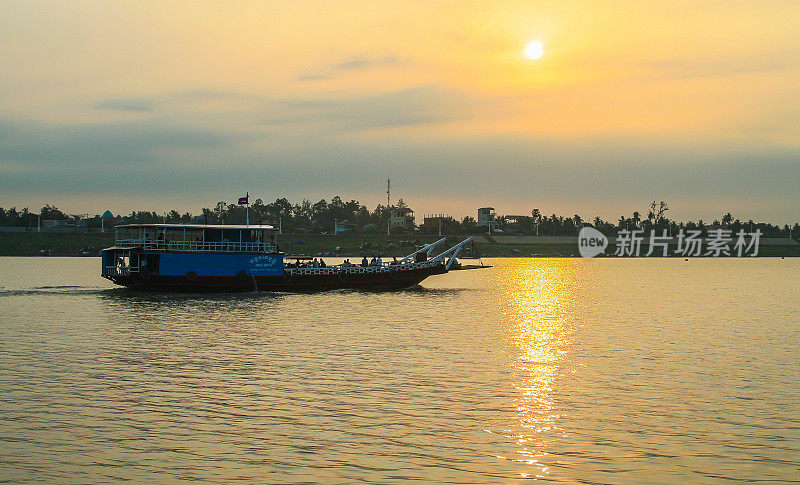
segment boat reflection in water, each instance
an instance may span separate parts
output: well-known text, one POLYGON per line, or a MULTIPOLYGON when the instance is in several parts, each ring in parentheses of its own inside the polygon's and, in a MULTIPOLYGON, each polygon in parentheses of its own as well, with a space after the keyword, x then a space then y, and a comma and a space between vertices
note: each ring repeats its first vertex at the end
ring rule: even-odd
POLYGON ((508 438, 516 441, 517 457, 502 457, 532 466, 529 473, 520 473, 523 478, 544 478, 549 474, 552 464, 545 464, 542 459, 553 439, 565 436, 559 425, 560 416, 554 402, 554 387, 558 378, 575 370, 564 368, 564 359, 574 329, 570 316, 573 303, 570 292, 570 283, 574 276, 573 263, 568 259, 545 258, 534 261, 510 260, 502 268, 507 300, 507 320, 512 326, 509 337, 517 348, 518 355, 514 365, 514 376, 517 394, 514 404, 516 421, 513 427, 505 431, 508 438))

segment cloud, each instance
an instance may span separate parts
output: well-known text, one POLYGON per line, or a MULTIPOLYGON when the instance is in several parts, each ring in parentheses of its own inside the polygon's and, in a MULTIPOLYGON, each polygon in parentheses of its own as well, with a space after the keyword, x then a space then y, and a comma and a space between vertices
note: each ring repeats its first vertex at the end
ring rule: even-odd
MULTIPOLYGON (((551 140, 485 136, 445 140, 436 137, 400 138, 387 134, 376 137, 326 137, 313 128, 296 137, 275 137, 265 141, 264 132, 232 125, 222 127, 209 121, 199 125, 189 112, 183 120, 154 119, 106 124, 51 124, 13 120, 0 121, 0 206, 12 205, 38 207, 49 201, 74 211, 109 205, 115 213, 144 208, 163 210, 173 207, 196 212, 245 189, 265 201, 285 196, 292 200, 329 198, 335 195, 359 199, 371 207, 380 202, 386 177, 391 176, 397 196, 405 199, 417 212, 448 212, 461 217, 488 203, 503 213, 526 213, 535 206, 548 213, 615 218, 639 209, 653 199, 669 201, 673 217, 711 219, 731 210, 737 217, 780 221, 795 217, 800 201, 795 182, 800 166, 800 148, 686 146, 618 140, 551 140), (84 208, 70 206, 81 200, 84 208)), ((426 104, 442 93, 428 87, 353 100, 355 107, 346 107, 347 102, 301 102, 290 109, 338 118, 349 113, 355 122, 346 120, 345 126, 364 126, 363 112, 386 110, 369 123, 412 123, 426 118, 418 114, 401 121, 389 115, 390 109, 416 99, 418 104, 426 104)))
POLYGON ((229 91, 205 89, 187 89, 150 97, 112 98, 100 100, 91 105, 93 109, 129 112, 153 112, 158 108, 166 113, 172 110, 190 108, 202 103, 249 102, 261 102, 266 99, 262 97, 229 91))
POLYGON ((350 71, 364 71, 393 65, 399 63, 400 59, 398 56, 390 54, 382 57, 370 57, 362 55, 353 56, 331 66, 320 73, 310 73, 296 76, 294 80, 301 81, 317 81, 334 79, 339 74, 350 71))
POLYGON ((751 74, 774 73, 783 71, 800 69, 800 52, 796 49, 789 51, 780 51, 767 54, 762 53, 756 57, 739 56, 735 57, 717 57, 713 59, 669 59, 638 63, 638 65, 656 74, 657 79, 684 79, 717 77, 722 78, 740 74, 751 74))
POLYGON ((308 81, 312 81, 329 80, 335 77, 331 75, 317 75, 309 74, 307 75, 300 75, 295 77, 295 80, 304 82, 308 81))
POLYGON ((264 119, 266 125, 279 125, 328 124, 327 132, 339 133, 381 128, 439 123, 470 117, 468 107, 470 103, 470 97, 455 90, 433 85, 427 85, 373 95, 353 97, 341 99, 299 99, 276 102, 269 107, 270 116, 264 119))
MULTIPOLYGON (((157 117, 160 121, 172 120, 178 126, 204 126, 219 133, 225 131, 219 124, 248 125, 255 129, 268 127, 283 130, 279 136, 326 136, 395 127, 414 126, 469 119, 473 116, 471 112, 478 100, 466 93, 440 85, 423 85, 375 94, 345 96, 339 95, 282 99, 232 92, 194 90, 180 91, 149 98, 134 98, 139 106, 159 106, 157 117)), ((118 99, 98 101, 94 106, 112 106, 117 109, 134 103, 121 103, 118 99)), ((114 125, 102 124, 97 129, 105 130, 114 125)), ((148 127, 146 123, 142 128, 134 124, 131 129, 136 130, 148 127)))
POLYGON ((115 98, 113 99, 102 100, 92 105, 95 109, 119 111, 142 112, 154 111, 155 105, 154 100, 146 98, 115 98))
POLYGON ((202 151, 214 146, 224 146, 230 142, 232 136, 212 129, 202 129, 189 125, 177 126, 168 122, 149 120, 126 122, 60 125, 27 121, 5 120, 0 122, 0 164, 7 163, 28 168, 30 173, 41 169, 51 170, 55 173, 65 170, 89 173, 98 169, 114 168, 134 164, 146 170, 142 165, 158 162, 166 158, 164 154, 181 150, 202 151))
POLYGON ((398 62, 399 58, 393 54, 378 58, 371 58, 363 56, 354 56, 334 66, 334 68, 341 70, 362 70, 385 66, 394 64, 398 62))

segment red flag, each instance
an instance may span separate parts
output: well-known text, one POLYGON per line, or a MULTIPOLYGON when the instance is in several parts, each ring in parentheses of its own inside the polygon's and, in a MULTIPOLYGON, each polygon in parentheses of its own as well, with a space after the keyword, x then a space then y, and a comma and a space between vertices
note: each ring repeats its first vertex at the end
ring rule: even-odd
POLYGON ((249 204, 249 193, 244 197, 240 197, 238 200, 238 204, 240 205, 244 205, 249 204))

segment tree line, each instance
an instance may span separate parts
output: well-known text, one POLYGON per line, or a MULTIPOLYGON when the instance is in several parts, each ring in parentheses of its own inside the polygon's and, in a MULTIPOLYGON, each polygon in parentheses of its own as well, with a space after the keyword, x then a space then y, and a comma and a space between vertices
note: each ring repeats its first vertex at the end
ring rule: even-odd
MULTIPOLYGON (((611 237, 621 230, 666 231, 673 236, 681 230, 700 230, 705 236, 710 228, 724 228, 732 230, 734 234, 741 229, 748 231, 761 230, 763 237, 800 237, 800 225, 779 225, 736 218, 729 212, 711 222, 702 220, 684 222, 672 220, 667 216, 669 208, 667 203, 653 201, 644 212, 635 211, 629 216, 622 215, 615 221, 606 221, 599 217, 585 219, 577 214, 570 217, 555 214, 547 215, 535 208, 529 216, 508 219, 498 216, 493 231, 503 234, 573 236, 584 226, 591 226, 611 237)), ((334 224, 348 222, 355 232, 376 233, 383 232, 388 224, 391 210, 408 207, 401 198, 396 205, 388 206, 378 204, 373 211, 356 200, 345 201, 338 195, 328 201, 324 199, 314 203, 306 199, 294 204, 285 198, 279 198, 268 204, 257 198, 249 207, 250 223, 280 225, 284 233, 330 233, 334 231, 334 224)), ((172 210, 162 213, 155 211, 134 211, 123 217, 104 222, 105 227, 115 223, 185 223, 208 224, 245 224, 246 210, 244 206, 220 201, 213 208, 203 207, 198 215, 172 210)), ((35 228, 40 220, 84 221, 89 229, 99 228, 102 223, 99 217, 88 218, 66 214, 53 205, 47 204, 38 212, 31 212, 27 207, 19 210, 14 207, 7 209, 0 207, 0 226, 11 226, 35 228)), ((441 234, 477 234, 490 232, 488 227, 479 227, 475 218, 468 216, 459 220, 452 218, 441 220, 441 234)), ((417 229, 423 232, 438 233, 440 224, 425 228, 418 219, 417 229)))

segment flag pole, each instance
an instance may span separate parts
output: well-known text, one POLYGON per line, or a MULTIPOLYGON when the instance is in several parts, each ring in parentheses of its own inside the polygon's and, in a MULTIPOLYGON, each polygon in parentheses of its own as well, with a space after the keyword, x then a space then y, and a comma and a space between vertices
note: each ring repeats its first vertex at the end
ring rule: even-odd
POLYGON ((249 226, 249 190, 246 194, 246 225, 249 226))

